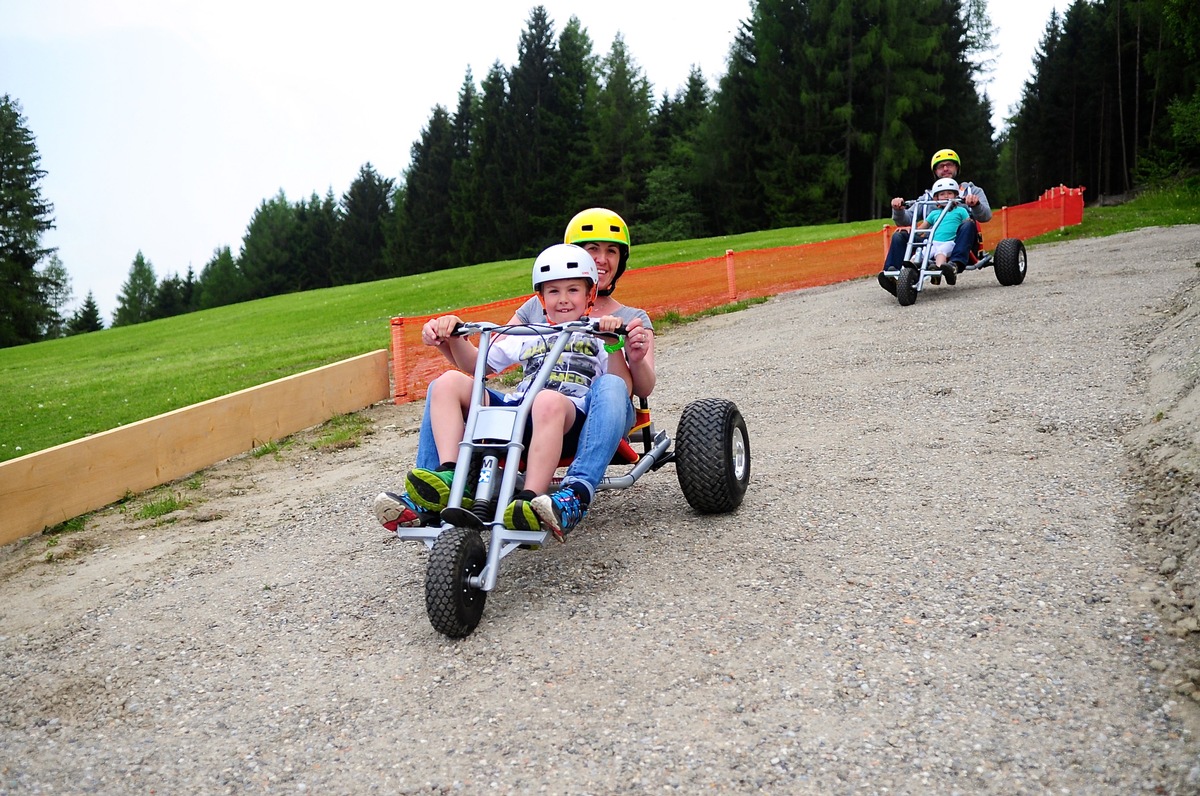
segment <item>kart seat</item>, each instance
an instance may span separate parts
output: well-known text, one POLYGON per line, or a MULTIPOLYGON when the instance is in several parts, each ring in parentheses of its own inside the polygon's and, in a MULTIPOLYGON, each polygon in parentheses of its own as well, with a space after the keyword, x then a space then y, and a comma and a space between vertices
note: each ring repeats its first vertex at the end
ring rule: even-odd
POLYGON ((635 434, 644 430, 649 431, 651 424, 650 410, 645 399, 640 399, 641 406, 635 406, 635 421, 628 434, 620 442, 612 460, 611 464, 634 464, 639 460, 640 456, 630 443, 635 434))

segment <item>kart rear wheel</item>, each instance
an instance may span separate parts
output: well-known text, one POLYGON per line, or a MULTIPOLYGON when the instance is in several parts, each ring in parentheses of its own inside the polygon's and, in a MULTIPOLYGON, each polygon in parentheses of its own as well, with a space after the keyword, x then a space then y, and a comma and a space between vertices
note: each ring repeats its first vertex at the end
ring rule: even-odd
POLYGON ((445 530, 438 537, 430 553, 425 580, 425 593, 427 614, 434 629, 451 638, 465 637, 475 629, 481 619, 488 592, 470 585, 469 578, 480 574, 486 562, 486 550, 480 534, 474 529, 456 527, 445 530))
POLYGON ((919 273, 915 267, 905 265, 902 269, 897 279, 896 294, 900 306, 909 306, 915 303, 918 293, 917 288, 919 273))
POLYGON ((702 513, 721 513, 734 511, 741 503, 749 482, 751 461, 747 427, 741 414, 734 403, 728 400, 709 398, 690 402, 684 409, 680 419, 675 448, 675 461, 678 480, 686 500, 696 510, 702 513))
POLYGON ((1002 286, 1013 286, 1021 284, 1026 276, 1027 268, 1027 254, 1023 243, 1020 239, 1012 238, 1006 238, 999 242, 994 253, 994 268, 997 279, 1002 286))

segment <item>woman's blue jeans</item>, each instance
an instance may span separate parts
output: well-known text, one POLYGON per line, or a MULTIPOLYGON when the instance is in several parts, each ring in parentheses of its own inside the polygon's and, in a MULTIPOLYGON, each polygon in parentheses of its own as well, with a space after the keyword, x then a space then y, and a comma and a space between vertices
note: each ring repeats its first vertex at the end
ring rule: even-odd
MULTIPOLYGON (((624 380, 614 374, 604 374, 594 381, 585 400, 586 417, 580 435, 577 452, 563 479, 564 484, 573 482, 584 484, 592 497, 622 439, 633 425, 635 414, 624 380)), ((428 390, 419 435, 415 467, 435 470, 440 464, 430 422, 430 393, 428 390)))

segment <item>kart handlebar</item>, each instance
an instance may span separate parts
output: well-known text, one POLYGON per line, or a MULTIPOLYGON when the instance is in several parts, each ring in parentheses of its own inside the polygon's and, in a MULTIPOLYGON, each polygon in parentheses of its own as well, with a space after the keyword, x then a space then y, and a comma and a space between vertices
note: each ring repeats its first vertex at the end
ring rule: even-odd
POLYGON ((599 331, 597 319, 583 318, 578 320, 557 324, 542 323, 538 324, 525 323, 507 324, 497 324, 485 321, 457 323, 450 336, 464 337, 488 331, 501 334, 523 336, 536 336, 559 333, 563 331, 587 333, 597 335, 623 337, 628 334, 628 328, 623 324, 613 331, 599 331))
POLYGON ((903 204, 903 208, 907 210, 918 204, 927 205, 932 205, 940 207, 950 206, 962 202, 964 195, 961 193, 952 200, 920 199, 904 200, 903 204))

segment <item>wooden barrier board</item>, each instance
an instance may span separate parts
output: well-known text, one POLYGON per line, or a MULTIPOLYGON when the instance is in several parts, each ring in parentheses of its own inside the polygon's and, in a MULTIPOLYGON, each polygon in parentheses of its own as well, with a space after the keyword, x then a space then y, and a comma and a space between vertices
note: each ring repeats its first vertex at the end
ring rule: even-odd
POLYGON ((390 394, 387 350, 380 350, 264 384, 11 460, 0 464, 0 544, 6 544, 114 502, 129 493, 138 493, 177 479, 238 454, 388 398, 390 394))

